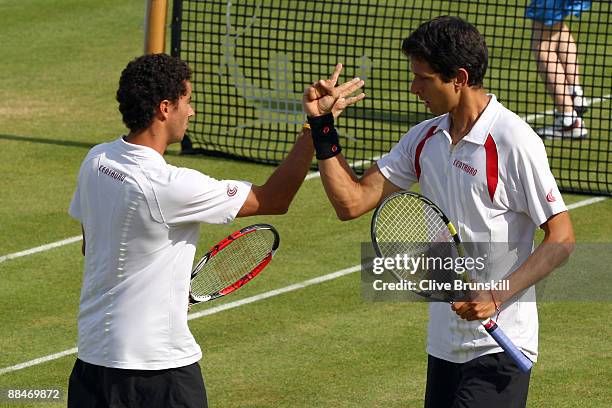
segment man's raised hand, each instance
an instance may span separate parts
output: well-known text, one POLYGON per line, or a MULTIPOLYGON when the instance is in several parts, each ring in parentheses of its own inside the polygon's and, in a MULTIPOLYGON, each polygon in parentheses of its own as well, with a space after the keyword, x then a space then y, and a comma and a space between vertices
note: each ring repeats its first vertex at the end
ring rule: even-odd
POLYGON ((364 86, 364 81, 359 78, 355 78, 352 80, 336 86, 339 77, 343 67, 339 62, 336 66, 331 78, 324 80, 319 80, 305 90, 303 97, 303 108, 306 114, 311 117, 320 116, 332 112, 335 119, 339 116, 345 108, 365 98, 365 94, 363 92, 355 96, 349 96, 364 86))

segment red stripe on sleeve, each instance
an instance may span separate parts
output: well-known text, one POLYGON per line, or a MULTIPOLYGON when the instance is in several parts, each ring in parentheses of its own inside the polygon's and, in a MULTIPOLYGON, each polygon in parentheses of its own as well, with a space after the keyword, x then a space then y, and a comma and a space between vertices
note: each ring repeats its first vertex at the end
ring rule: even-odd
POLYGON ((493 201, 497 186, 498 182, 499 173, 498 172, 498 155, 497 148, 495 142, 489 133, 484 145, 486 154, 486 164, 487 182, 488 190, 491 201, 493 201))
POLYGON ((421 170, 420 165, 420 156, 425 143, 434 133, 437 127, 433 125, 428 131, 425 137, 421 140, 417 146, 415 156, 415 170, 417 178, 418 179, 420 179, 421 170))

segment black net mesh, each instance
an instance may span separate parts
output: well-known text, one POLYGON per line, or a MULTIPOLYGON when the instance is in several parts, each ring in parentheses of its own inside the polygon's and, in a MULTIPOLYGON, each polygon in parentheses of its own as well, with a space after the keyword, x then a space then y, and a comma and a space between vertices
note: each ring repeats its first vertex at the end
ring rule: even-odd
POLYGON ((291 147, 304 120, 301 108, 301 93, 310 82, 329 76, 338 61, 345 65, 340 83, 357 75, 365 80, 367 98, 344 112, 337 125, 346 158, 359 173, 392 147, 410 127, 431 116, 410 91, 409 61, 401 52, 401 42, 421 23, 438 15, 458 15, 475 25, 486 38, 490 56, 485 85, 504 105, 524 118, 544 138, 553 172, 562 191, 611 195, 610 129, 612 81, 611 62, 607 54, 611 43, 610 33, 611 1, 542 0, 538 3, 585 5, 579 17, 570 14, 559 24, 541 29, 525 13, 530 0, 390 1, 364 0, 336 1, 299 1, 295 0, 237 1, 224 0, 186 1, 175 0, 173 14, 172 53, 188 62, 194 71, 194 101, 197 114, 192 120, 188 134, 193 145, 183 144, 184 151, 226 155, 266 163, 278 163, 291 147), (558 96, 557 111, 571 104, 583 116, 554 117, 554 98, 538 70, 537 55, 540 59, 540 69, 544 69, 543 61, 560 63, 550 69, 549 87, 566 78, 561 92, 569 97, 558 96), (566 86, 578 80, 582 90, 566 86), (578 66, 578 79, 570 74, 578 66))

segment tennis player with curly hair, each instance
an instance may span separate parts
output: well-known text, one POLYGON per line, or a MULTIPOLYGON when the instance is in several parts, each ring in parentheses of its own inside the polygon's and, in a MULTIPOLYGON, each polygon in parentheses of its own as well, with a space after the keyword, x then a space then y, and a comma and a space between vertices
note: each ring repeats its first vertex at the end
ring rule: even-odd
MULTIPOLYGON (((205 407, 208 403, 199 363, 202 353, 187 325, 189 281, 201 223, 229 223, 236 217, 285 213, 309 170, 313 154, 310 130, 304 127, 288 155, 262 186, 239 180, 216 180, 192 169, 176 167, 166 162, 163 155, 167 147, 182 140, 194 111, 191 104, 191 71, 184 62, 164 54, 143 56, 131 61, 122 72, 117 93, 119 108, 129 132, 113 141, 96 146, 90 150, 80 168, 77 187, 68 212, 82 224, 85 262, 78 320, 78 356, 69 380, 68 407, 205 407)), ((346 96, 357 88, 349 86, 344 88, 346 96)))

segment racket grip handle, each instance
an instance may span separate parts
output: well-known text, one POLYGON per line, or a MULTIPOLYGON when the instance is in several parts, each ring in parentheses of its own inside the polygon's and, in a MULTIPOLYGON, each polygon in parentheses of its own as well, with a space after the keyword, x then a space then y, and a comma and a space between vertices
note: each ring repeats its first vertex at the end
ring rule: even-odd
POLYGON ((508 355, 515 361, 521 372, 525 373, 529 372, 533 365, 533 362, 524 355, 505 334, 493 319, 488 319, 482 322, 485 329, 508 355))

